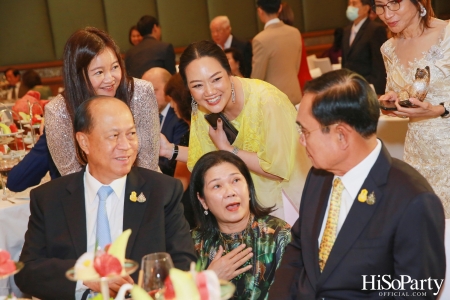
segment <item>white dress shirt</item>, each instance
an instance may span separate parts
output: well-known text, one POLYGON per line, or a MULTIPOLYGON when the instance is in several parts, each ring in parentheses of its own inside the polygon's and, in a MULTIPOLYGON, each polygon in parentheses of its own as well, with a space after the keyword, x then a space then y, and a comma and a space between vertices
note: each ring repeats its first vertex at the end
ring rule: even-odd
POLYGON ((21 84, 20 80, 19 82, 17 82, 14 88, 15 89, 9 89, 7 95, 7 100, 15 100, 19 98, 19 89, 21 84), (14 98, 14 95, 13 90, 15 90, 15 94, 17 97, 18 98, 14 98))
POLYGON ((349 43, 350 47, 351 46, 358 32, 364 23, 367 19, 367 17, 362 20, 356 25, 355 26, 354 22, 351 31, 351 33, 349 43))
MULTIPOLYGON (((334 176, 333 180, 338 177, 340 178, 344 186, 344 189, 342 193, 340 210, 336 234, 337 236, 355 200, 363 186, 362 186, 378 157, 381 151, 381 144, 380 140, 377 140, 377 145, 368 156, 357 165, 350 170, 343 176, 334 176)), ((318 240, 319 247, 321 242, 327 219, 330 206, 331 192, 330 194, 327 207, 318 240)))
POLYGON ((224 44, 224 49, 227 49, 231 47, 232 40, 233 36, 230 34, 224 44))
POLYGON ((166 105, 166 106, 160 113, 163 117, 161 122, 160 125, 160 129, 162 129, 166 116, 170 107, 170 103, 166 105))
MULTIPOLYGON (((99 202, 99 198, 97 194, 98 190, 104 185, 90 174, 88 163, 84 176, 84 185, 85 189, 84 193, 85 199, 86 224, 87 236, 87 252, 94 252, 96 240, 97 216, 99 202)), ((123 231, 124 204, 125 190, 127 176, 115 180, 108 185, 113 189, 113 191, 106 200, 106 209, 110 227, 111 239, 113 242, 123 231)), ((87 287, 82 284, 82 281, 77 281, 76 292, 76 299, 80 299, 87 287)))
POLYGON ((272 19, 267 22, 266 23, 264 27, 265 30, 268 26, 269 26, 273 24, 275 24, 281 22, 279 18, 276 18, 272 19))

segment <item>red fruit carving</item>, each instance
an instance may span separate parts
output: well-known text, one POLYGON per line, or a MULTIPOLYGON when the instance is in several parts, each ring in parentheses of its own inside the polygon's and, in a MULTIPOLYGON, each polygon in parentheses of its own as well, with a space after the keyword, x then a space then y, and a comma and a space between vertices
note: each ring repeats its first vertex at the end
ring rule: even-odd
POLYGON ((14 133, 18 131, 18 128, 17 127, 13 122, 9 127, 12 133, 14 133))
POLYGON ((164 299, 167 300, 171 300, 175 299, 175 293, 174 288, 169 276, 167 277, 166 278, 164 284, 165 284, 165 288, 164 299))
POLYGON ((107 253, 104 253, 100 255, 95 257, 94 262, 94 268, 101 277, 113 276, 114 275, 120 275, 122 271, 122 266, 119 260, 115 257, 107 253))
POLYGON ((207 280, 205 274, 200 272, 201 273, 197 273, 196 280, 196 284, 200 295, 200 299, 203 300, 209 300, 209 294, 207 284, 207 280))
POLYGON ((10 259, 10 255, 7 251, 1 250, 0 250, 0 275, 4 275, 9 274, 16 270, 15 262, 10 259))

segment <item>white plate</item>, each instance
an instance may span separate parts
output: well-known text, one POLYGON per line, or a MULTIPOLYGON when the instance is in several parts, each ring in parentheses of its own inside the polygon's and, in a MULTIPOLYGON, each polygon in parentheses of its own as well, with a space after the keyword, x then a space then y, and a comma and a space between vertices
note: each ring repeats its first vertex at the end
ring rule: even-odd
POLYGON ((19 129, 17 132, 8 134, 0 134, 0 137, 8 137, 17 135, 23 133, 24 131, 23 129, 19 129))

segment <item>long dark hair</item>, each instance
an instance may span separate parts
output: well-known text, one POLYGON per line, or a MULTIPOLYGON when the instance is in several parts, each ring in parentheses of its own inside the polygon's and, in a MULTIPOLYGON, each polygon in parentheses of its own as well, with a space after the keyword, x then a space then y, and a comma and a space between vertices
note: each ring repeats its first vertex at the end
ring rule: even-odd
POLYGON ((207 153, 200 158, 195 165, 192 172, 190 182, 190 197, 195 216, 198 231, 201 239, 208 239, 217 237, 219 233, 219 229, 217 221, 215 217, 211 212, 207 215, 203 214, 204 209, 197 197, 197 193, 202 198, 204 198, 205 175, 208 170, 213 167, 223 163, 229 163, 235 166, 244 177, 248 186, 250 197, 250 212, 257 218, 266 216, 274 210, 274 207, 265 208, 258 203, 256 195, 255 187, 248 168, 244 162, 236 155, 230 152, 222 150, 207 153))
POLYGON ((186 86, 185 86, 180 74, 176 73, 171 77, 165 86, 164 90, 165 94, 169 96, 173 99, 177 106, 177 111, 181 116, 184 121, 189 122, 191 121, 191 114, 192 110, 191 105, 191 99, 189 91, 186 86))
POLYGON ((68 39, 65 45, 63 57, 63 78, 65 90, 63 94, 66 106, 73 123, 75 112, 79 105, 91 97, 95 96, 95 92, 88 76, 88 67, 92 59, 107 48, 111 49, 115 54, 121 69, 122 77, 117 90, 115 97, 125 102, 129 107, 134 91, 134 84, 132 78, 127 76, 124 64, 118 47, 112 38, 105 32, 99 29, 92 27, 86 27, 86 28, 78 30, 68 39))
POLYGON ((200 58, 205 57, 210 57, 216 59, 220 64, 226 71, 228 75, 231 75, 231 68, 225 53, 218 45, 211 41, 204 40, 199 42, 192 43, 185 49, 180 58, 179 72, 185 84, 187 85, 186 70, 187 66, 193 61, 200 58))

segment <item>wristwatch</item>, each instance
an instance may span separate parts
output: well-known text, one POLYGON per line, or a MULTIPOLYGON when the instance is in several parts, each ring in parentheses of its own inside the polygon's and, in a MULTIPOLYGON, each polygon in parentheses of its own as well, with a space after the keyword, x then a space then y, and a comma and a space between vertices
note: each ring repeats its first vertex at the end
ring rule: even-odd
POLYGON ((450 102, 442 102, 438 104, 442 105, 444 108, 444 113, 439 117, 445 118, 449 118, 450 116, 450 102))

